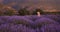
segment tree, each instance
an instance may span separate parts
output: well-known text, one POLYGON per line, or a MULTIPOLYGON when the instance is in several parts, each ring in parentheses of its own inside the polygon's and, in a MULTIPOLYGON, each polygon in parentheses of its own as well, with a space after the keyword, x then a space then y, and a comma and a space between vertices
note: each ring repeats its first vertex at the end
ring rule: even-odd
POLYGON ((33 15, 37 15, 37 12, 41 12, 39 13, 42 14, 44 13, 43 10, 39 9, 35 9, 35 11, 33 11, 33 15))
POLYGON ((4 5, 0 3, 0 16, 4 15, 3 14, 3 7, 4 5))
POLYGON ((26 8, 22 8, 24 9, 21 9, 18 11, 19 15, 24 16, 25 15, 29 15, 29 10, 28 12, 26 8))
POLYGON ((15 15, 17 13, 16 10, 10 7, 4 8, 5 12, 4 11, 4 15, 10 15, 8 16, 15 15))

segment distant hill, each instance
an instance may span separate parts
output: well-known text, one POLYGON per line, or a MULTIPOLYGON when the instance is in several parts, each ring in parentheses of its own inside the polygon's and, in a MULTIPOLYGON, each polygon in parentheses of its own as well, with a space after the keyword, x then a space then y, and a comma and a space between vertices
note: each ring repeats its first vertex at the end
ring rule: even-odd
POLYGON ((0 4, 1 2, 2 4, 10 6, 15 9, 18 10, 23 7, 28 6, 28 7, 34 9, 32 8, 36 9, 34 8, 40 8, 46 11, 47 10, 51 11, 55 10, 60 11, 60 3, 59 5, 60 1, 60 0, 0 0, 0 4))

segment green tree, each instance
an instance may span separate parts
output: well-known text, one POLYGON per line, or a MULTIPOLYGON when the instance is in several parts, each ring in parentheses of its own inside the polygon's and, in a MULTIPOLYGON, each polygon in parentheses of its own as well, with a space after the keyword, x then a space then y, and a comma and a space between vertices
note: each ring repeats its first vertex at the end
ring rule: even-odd
POLYGON ((24 9, 21 9, 18 11, 19 15, 24 16, 25 15, 29 15, 29 10, 28 12, 26 8, 22 8, 24 9))
POLYGON ((33 11, 33 15, 37 15, 37 12, 41 12, 39 13, 42 14, 44 13, 43 10, 39 9, 35 9, 35 11, 33 11))

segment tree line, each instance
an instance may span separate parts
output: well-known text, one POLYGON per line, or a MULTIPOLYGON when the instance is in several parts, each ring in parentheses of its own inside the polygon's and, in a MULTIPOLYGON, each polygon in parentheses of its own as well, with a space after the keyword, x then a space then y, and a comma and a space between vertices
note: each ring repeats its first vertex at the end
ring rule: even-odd
POLYGON ((4 7, 6 8, 2 7, 2 4, 0 7, 0 16, 7 15, 9 16, 16 15, 22 16, 27 15, 37 15, 37 12, 40 12, 40 14, 43 14, 43 10, 39 9, 38 8, 33 11, 32 12, 28 11, 26 7, 22 8, 17 11, 11 8, 8 8, 4 7))

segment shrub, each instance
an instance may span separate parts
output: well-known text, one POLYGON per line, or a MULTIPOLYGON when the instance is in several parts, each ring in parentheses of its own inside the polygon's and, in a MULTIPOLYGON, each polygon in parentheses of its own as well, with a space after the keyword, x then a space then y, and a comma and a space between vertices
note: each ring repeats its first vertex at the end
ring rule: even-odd
POLYGON ((58 22, 60 22, 60 18, 59 20, 60 16, 58 15, 45 15, 45 17, 52 19, 58 22))
POLYGON ((14 25, 6 24, 2 24, 0 27, 0 32, 37 32, 33 29, 29 28, 24 25, 20 24, 18 25, 14 25))
POLYGON ((1 19, 6 22, 7 20, 10 16, 0 16, 0 20, 1 19))
MULTIPOLYGON (((6 23, 7 24, 1 24, 0 27, 0 32, 12 32, 10 29, 11 25, 10 25, 6 23)), ((12 26, 13 26, 13 25, 12 24, 12 26)))
POLYGON ((35 21, 35 26, 40 27, 44 25, 51 24, 55 24, 56 25, 60 23, 54 21, 54 20, 47 18, 43 18, 45 17, 38 19, 35 21))
POLYGON ((29 15, 29 10, 28 12, 26 8, 22 8, 24 9, 21 9, 18 11, 19 15, 24 16, 25 15, 29 15))
POLYGON ((30 20, 22 16, 12 16, 6 21, 9 23, 20 24, 27 25, 28 26, 33 24, 33 21, 30 20))
POLYGON ((36 15, 30 15, 28 16, 23 16, 26 17, 28 19, 32 20, 34 22, 36 20, 41 18, 42 17, 44 16, 40 16, 40 17, 36 15))
POLYGON ((25 25, 19 24, 21 25, 15 25, 11 27, 12 31, 17 32, 35 32, 35 30, 27 27, 25 25))
POLYGON ((41 31, 44 32, 60 32, 60 25, 59 25, 49 24, 51 25, 46 25, 41 27, 41 31))
POLYGON ((0 25, 5 23, 6 22, 1 19, 0 20, 0 25))

